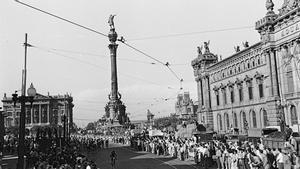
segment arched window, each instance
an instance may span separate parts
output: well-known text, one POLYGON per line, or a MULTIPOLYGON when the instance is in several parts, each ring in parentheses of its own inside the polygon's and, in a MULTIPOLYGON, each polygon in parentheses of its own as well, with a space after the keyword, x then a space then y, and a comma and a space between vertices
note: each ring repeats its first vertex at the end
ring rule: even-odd
POLYGON ((293 125, 298 124, 298 116, 296 110, 296 108, 293 104, 290 109, 291 119, 291 124, 293 125))
POLYGON ((237 114, 235 113, 233 113, 233 117, 234 127, 238 128, 236 127, 238 127, 238 123, 237 114))
POLYGON ((252 110, 252 122, 253 128, 257 128, 256 114, 255 111, 252 110))
POLYGON ((223 129, 222 124, 222 119, 220 114, 218 114, 217 119, 218 117, 219 126, 219 130, 222 130, 223 129))
POLYGON ((237 73, 237 69, 238 65, 236 64, 234 67, 234 73, 236 74, 237 73))
POLYGON ((225 113, 224 118, 226 130, 227 129, 231 128, 230 127, 229 117, 227 113, 225 113))
POLYGON ((264 109, 262 110, 263 114, 263 121, 264 127, 268 126, 268 120, 267 111, 264 109))

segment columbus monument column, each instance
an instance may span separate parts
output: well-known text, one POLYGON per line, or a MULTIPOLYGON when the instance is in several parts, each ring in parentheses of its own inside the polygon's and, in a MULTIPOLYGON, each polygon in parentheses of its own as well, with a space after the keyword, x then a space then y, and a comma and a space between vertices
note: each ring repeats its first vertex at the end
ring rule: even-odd
POLYGON ((122 103, 121 99, 121 95, 118 91, 117 71, 117 61, 116 57, 118 44, 116 44, 117 38, 118 36, 115 30, 113 19, 114 19, 114 15, 110 15, 108 22, 110 27, 110 31, 108 35, 108 36, 110 43, 109 45, 111 61, 111 92, 108 97, 109 97, 109 101, 107 105, 109 113, 109 117, 108 117, 112 124, 114 122, 119 122, 121 125, 124 121, 126 116, 125 113, 126 106, 122 103))

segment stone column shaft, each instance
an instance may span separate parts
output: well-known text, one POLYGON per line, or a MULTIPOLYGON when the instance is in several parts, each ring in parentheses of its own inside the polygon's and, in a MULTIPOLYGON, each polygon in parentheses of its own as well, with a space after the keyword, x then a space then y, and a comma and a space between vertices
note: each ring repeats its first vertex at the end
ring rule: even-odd
POLYGON ((50 107, 48 103, 47 108, 47 122, 45 123, 50 123, 50 113, 49 110, 50 112, 50 107))
POLYGON ((276 58, 276 52, 273 50, 271 50, 270 53, 270 62, 271 60, 270 64, 271 63, 270 67, 271 65, 272 76, 273 86, 272 84, 273 90, 273 95, 274 97, 278 97, 279 95, 278 90, 279 92, 278 79, 277 71, 276 58))
POLYGON ((207 78, 208 77, 204 78, 202 82, 204 83, 202 83, 203 85, 202 84, 203 89, 203 93, 204 105, 207 110, 209 107, 209 98, 208 85, 209 83, 207 78))
POLYGON ((198 95, 198 100, 199 104, 198 102, 199 108, 199 109, 202 107, 200 107, 202 104, 202 94, 201 83, 201 79, 197 79, 197 83, 198 95))
POLYGON ((42 115, 41 116, 42 113, 41 108, 41 104, 39 104, 39 112, 38 110, 39 114, 38 118, 39 120, 38 119, 39 123, 41 123, 42 115))
POLYGON ((34 118, 33 114, 34 110, 34 106, 30 109, 31 115, 30 113, 31 119, 30 117, 31 121, 31 125, 32 125, 34 121, 33 122, 34 118))
POLYGON ((116 53, 118 45, 116 44, 111 44, 109 45, 111 60, 111 99, 114 101, 118 99, 118 90, 117 73, 117 66, 116 53))
POLYGON ((267 65, 268 71, 267 69, 268 77, 266 80, 266 84, 268 88, 268 97, 270 97, 274 96, 273 91, 274 90, 273 87, 273 75, 271 63, 271 57, 269 52, 266 52, 265 54, 267 65))

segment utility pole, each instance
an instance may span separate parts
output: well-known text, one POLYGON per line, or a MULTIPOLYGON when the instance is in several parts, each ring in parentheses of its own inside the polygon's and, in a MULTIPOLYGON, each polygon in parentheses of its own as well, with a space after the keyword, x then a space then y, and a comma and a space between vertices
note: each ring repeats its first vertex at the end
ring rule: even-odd
POLYGON ((25 114, 26 90, 26 85, 27 67, 27 48, 29 45, 27 42, 27 32, 25 35, 25 41, 24 45, 25 51, 24 56, 25 54, 24 67, 24 68, 22 72, 22 93, 20 98, 21 108, 20 118, 19 135, 19 139, 18 154, 18 158, 17 169, 22 169, 24 168, 24 164, 25 146, 25 114))
POLYGON ((0 166, 2 167, 3 154, 4 146, 4 135, 5 131, 4 124, 4 117, 3 112, 1 106, 0 109, 0 166))

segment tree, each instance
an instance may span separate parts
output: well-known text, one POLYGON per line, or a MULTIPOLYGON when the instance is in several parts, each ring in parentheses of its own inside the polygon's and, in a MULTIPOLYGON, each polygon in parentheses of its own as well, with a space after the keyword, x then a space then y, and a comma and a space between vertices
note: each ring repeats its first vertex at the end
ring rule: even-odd
POLYGON ((71 133, 76 133, 78 130, 78 126, 73 122, 72 124, 71 133))
POLYGON ((90 124, 89 122, 86 128, 86 130, 96 130, 96 127, 94 122, 90 122, 90 124))
POLYGON ((166 127, 171 127, 175 129, 178 124, 181 124, 181 120, 175 117, 176 116, 171 116, 169 117, 165 117, 157 119, 154 120, 154 127, 159 129, 168 128, 166 127))

